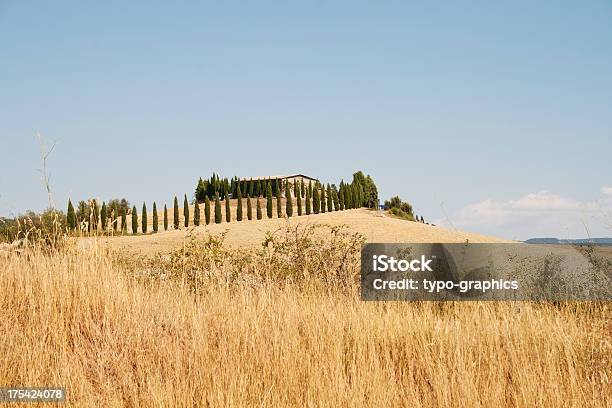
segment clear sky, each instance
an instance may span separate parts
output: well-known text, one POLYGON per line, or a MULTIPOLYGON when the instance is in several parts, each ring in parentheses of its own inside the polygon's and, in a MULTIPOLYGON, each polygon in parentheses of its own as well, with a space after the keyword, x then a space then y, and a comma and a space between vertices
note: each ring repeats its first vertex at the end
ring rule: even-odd
POLYGON ((302 172, 334 183, 360 169, 374 177, 383 198, 398 194, 429 220, 467 230, 520 239, 536 236, 585 237, 587 227, 594 236, 611 236, 612 210, 612 3, 608 0, 576 1, 326 2, 160 2, 35 2, 0 0, 0 215, 9 216, 31 209, 42 210, 48 203, 41 181, 36 131, 59 143, 48 160, 54 197, 62 207, 71 199, 126 197, 131 202, 170 203, 174 195, 192 194, 197 178, 216 171, 228 177, 302 172))

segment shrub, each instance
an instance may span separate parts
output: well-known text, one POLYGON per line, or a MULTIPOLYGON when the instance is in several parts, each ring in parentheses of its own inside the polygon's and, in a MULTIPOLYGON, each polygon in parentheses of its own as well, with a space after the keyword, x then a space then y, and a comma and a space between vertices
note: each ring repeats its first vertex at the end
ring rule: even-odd
MULTIPOLYGON (((41 213, 36 213, 29 211, 24 214, 12 219, 0 217, 0 242, 14 243, 16 241, 21 240, 43 245, 44 248, 55 249, 61 249, 66 242, 65 237, 67 225, 67 216, 61 211, 49 208, 41 213)), ((6 264, 2 264, 2 258, 3 252, 0 244, 0 271, 2 271, 6 264)))
POLYGON ((410 221, 414 221, 414 219, 413 215, 405 212, 399 208, 398 208, 395 207, 390 210, 390 213, 399 218, 405 219, 410 221))
POLYGON ((395 196, 384 202, 385 209, 389 210, 393 214, 399 216, 403 218, 414 220, 413 208, 411 204, 407 202, 401 200, 400 196, 395 196), (398 210, 402 212, 400 213, 397 211, 394 212, 393 210, 398 210), (410 217, 405 217, 402 215, 407 215, 410 217))
POLYGON ((400 208, 402 203, 402 201, 400 197, 399 196, 395 196, 384 202, 385 209, 389 210, 393 208, 400 208))

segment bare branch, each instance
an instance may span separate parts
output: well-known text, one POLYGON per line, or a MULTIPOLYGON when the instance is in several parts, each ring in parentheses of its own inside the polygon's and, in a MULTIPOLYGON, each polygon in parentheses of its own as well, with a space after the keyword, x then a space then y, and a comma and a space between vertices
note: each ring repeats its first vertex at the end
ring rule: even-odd
POLYGON ((444 202, 440 202, 440 207, 444 215, 446 220, 451 227, 456 231, 458 231, 457 230, 450 219, 444 207, 444 202))
POLYGON ((55 210, 55 204, 53 199, 52 194, 50 183, 50 177, 47 170, 47 160, 50 155, 53 151, 57 143, 56 141, 53 141, 52 146, 47 150, 45 138, 38 132, 37 132, 36 137, 38 140, 41 152, 42 169, 39 169, 43 183, 46 189, 48 195, 49 207, 55 210))

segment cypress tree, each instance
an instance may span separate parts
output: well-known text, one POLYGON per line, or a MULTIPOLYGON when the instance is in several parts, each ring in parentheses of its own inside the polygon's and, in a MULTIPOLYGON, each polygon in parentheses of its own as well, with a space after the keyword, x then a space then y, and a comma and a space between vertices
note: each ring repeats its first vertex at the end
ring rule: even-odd
POLYGON ((348 184, 344 186, 344 200, 345 208, 347 209, 351 209, 351 205, 352 205, 351 201, 350 192, 350 187, 348 184))
POLYGON ((157 211, 156 202, 154 202, 153 205, 153 232, 156 233, 158 232, 158 215, 157 211))
POLYGON ((222 222, 221 207, 219 197, 217 193, 215 196, 215 222, 216 224, 220 224, 222 222))
POLYGON ((168 215, 167 206, 168 205, 164 204, 164 218, 163 216, 164 230, 167 231, 168 229, 168 223, 169 225, 168 219, 168 215))
POLYGON ((143 203, 142 214, 142 232, 143 234, 147 233, 147 221, 148 223, 147 216, 147 212, 146 205, 147 204, 143 203))
POLYGON ((230 201, 226 196, 225 203, 225 205, 226 221, 227 222, 229 223, 231 220, 230 201))
POLYGON ((67 223, 68 229, 72 231, 76 229, 76 216, 75 211, 70 199, 69 199, 68 203, 67 216, 67 223))
POLYGON ((237 214, 236 212, 237 221, 242 221, 242 192, 240 186, 240 184, 237 189, 237 214))
POLYGON ((305 198, 305 186, 303 178, 300 183, 301 195, 302 198, 305 198))
POLYGON ((134 204, 132 211, 131 217, 132 223, 132 232, 133 234, 137 234, 138 226, 138 222, 137 211, 135 206, 134 204))
POLYGON ((197 199, 195 200, 194 211, 194 224, 195 226, 199 226, 200 224, 200 209, 199 204, 197 199))
POLYGON ((257 215, 257 220, 261 220, 262 218, 262 211, 259 197, 257 197, 256 208, 256 213, 257 211, 256 217, 257 215))
POLYGON ((76 222, 79 230, 81 230, 81 223, 88 220, 88 206, 86 202, 82 200, 78 203, 76 211, 76 222))
POLYGON ((320 196, 321 204, 321 213, 325 213, 326 211, 326 199, 325 186, 323 185, 321 185, 321 198, 320 196))
POLYGON ((276 192, 276 198, 277 216, 278 218, 282 218, 282 210, 281 195, 279 183, 277 183, 276 192))
POLYGON ((108 219, 107 208, 105 202, 102 203, 100 219, 100 221, 101 227, 103 232, 106 232, 107 226, 107 217, 108 219))
POLYGON ((211 220, 211 216, 210 201, 207 195, 204 199, 204 203, 205 207, 204 209, 205 213, 205 221, 206 225, 209 225, 211 220))
POLYGON ((204 198, 203 197, 205 194, 205 189, 204 182, 201 177, 200 177, 197 184, 195 192, 195 197, 196 201, 197 201, 204 198))
POLYGON ((123 234, 127 232, 127 218, 126 214, 127 210, 126 208, 122 208, 121 213, 122 211, 121 218, 121 230, 123 234))
POLYGON ((297 198, 300 194, 299 187, 299 182, 300 181, 296 180, 293 185, 294 192, 293 197, 297 198))
POLYGON ((338 200, 339 208, 341 211, 344 210, 344 201, 343 188, 343 184, 341 181, 338 193, 338 200))
POLYGON ((176 196, 174 198, 174 205, 173 224, 175 229, 178 229, 179 227, 179 213, 178 200, 176 196))
POLYGON ((293 211, 292 200, 291 190, 287 182, 286 191, 286 213, 287 217, 291 217, 293 215, 293 211))
POLYGON ((334 188, 332 191, 332 195, 334 208, 335 211, 339 211, 340 210, 339 205, 338 191, 334 188))
POLYGON ((247 218, 248 220, 252 220, 252 208, 251 197, 247 198, 247 218))
POLYGON ((320 200, 319 195, 318 188, 314 187, 313 190, 312 196, 313 198, 313 210, 314 214, 319 214, 320 208, 321 208, 320 204, 320 200))
POLYGON ((302 200, 301 193, 298 189, 297 200, 296 198, 297 210, 297 215, 300 216, 302 215, 302 200))
POLYGON ((311 213, 311 199, 310 190, 307 189, 306 192, 306 215, 310 215, 311 213))
POLYGON ((332 212, 333 210, 333 198, 332 191, 330 185, 331 184, 327 184, 326 190, 327 198, 327 208, 328 212, 332 212))
POLYGON ((189 226, 189 220, 190 216, 189 211, 189 204, 187 200, 186 193, 184 196, 184 226, 187 227, 189 226))
POLYGON ((272 202, 272 191, 271 186, 272 185, 268 184, 266 192, 267 218, 272 218, 273 209, 272 202))
POLYGON ((93 199, 91 209, 92 207, 91 218, 91 229, 95 231, 98 227, 99 214, 99 210, 97 200, 93 199))

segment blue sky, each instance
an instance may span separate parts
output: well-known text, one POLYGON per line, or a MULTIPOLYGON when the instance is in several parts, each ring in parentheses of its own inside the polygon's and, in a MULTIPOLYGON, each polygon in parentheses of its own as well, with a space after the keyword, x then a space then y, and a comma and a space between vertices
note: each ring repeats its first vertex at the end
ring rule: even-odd
POLYGON ((611 236, 612 211, 612 5, 609 1, 421 2, 167 2, 154 5, 144 2, 0 2, 0 216, 45 208, 48 199, 40 181, 36 131, 58 144, 49 161, 54 199, 64 207, 66 199, 125 197, 132 202, 171 202, 173 195, 191 194, 198 177, 216 171, 229 176, 280 174, 297 171, 335 182, 360 169, 374 177, 383 198, 397 194, 413 203, 417 213, 438 223, 479 232, 520 239, 535 236, 581 237, 586 235, 611 236))

